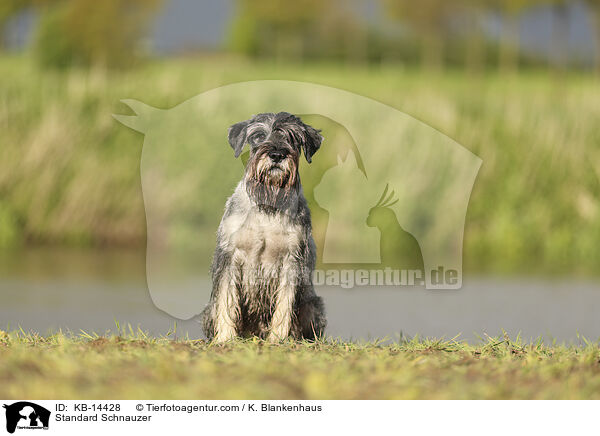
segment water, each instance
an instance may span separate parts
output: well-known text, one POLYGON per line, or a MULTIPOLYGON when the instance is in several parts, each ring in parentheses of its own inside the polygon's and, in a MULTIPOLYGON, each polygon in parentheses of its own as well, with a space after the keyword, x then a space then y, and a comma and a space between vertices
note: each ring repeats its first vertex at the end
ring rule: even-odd
MULTIPOLYGON (((600 281, 467 277, 462 289, 455 291, 435 291, 409 288, 395 289, 374 286, 350 289, 323 286, 316 290, 325 300, 329 323, 327 334, 347 340, 359 340, 387 337, 394 340, 401 334, 451 338, 459 334, 461 339, 474 340, 481 336, 501 334, 503 328, 513 337, 520 332, 525 339, 534 339, 541 336, 546 340, 576 342, 578 333, 590 339, 598 339, 600 335, 600 281)), ((3 255, 0 259, 0 327, 21 328, 46 333, 60 329, 103 333, 108 330, 115 331, 115 322, 141 328, 155 335, 165 334, 177 323, 178 336, 188 334, 192 338, 203 337, 197 320, 177 320, 155 307, 146 286, 143 253, 138 251, 60 251, 39 249, 3 255)), ((210 293, 210 282, 207 276, 197 280, 197 291, 207 300, 210 293)))

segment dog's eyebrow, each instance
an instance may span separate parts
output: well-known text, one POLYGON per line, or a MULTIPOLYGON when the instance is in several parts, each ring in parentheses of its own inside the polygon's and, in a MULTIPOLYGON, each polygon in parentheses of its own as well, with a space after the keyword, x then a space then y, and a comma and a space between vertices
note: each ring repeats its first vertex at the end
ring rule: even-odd
POLYGON ((247 134, 248 136, 257 131, 261 130, 265 132, 269 132, 270 130, 270 126, 269 126, 265 123, 254 123, 249 126, 247 130, 247 134))
POLYGON ((302 137, 302 127, 296 124, 289 123, 278 127, 276 130, 279 130, 284 133, 287 134, 291 141, 300 141, 302 137))

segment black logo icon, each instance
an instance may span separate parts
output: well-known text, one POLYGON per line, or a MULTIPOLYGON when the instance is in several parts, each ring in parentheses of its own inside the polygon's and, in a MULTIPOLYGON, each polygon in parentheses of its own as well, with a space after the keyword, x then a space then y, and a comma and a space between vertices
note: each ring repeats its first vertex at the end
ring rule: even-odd
POLYGON ((14 433, 16 428, 23 429, 48 429, 50 416, 51 412, 45 408, 30 402, 22 401, 7 405, 2 405, 6 410, 6 428, 9 433, 14 433))

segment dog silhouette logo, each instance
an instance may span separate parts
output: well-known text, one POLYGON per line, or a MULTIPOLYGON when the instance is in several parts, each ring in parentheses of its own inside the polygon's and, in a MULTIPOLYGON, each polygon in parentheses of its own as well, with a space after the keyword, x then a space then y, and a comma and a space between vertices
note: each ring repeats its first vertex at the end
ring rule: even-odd
POLYGON ((10 434, 14 433, 16 429, 48 429, 51 412, 43 407, 31 402, 22 401, 7 405, 2 405, 6 410, 6 429, 10 434))
POLYGON ((370 98, 339 89, 311 83, 279 80, 264 80, 230 84, 203 92, 170 108, 157 108, 136 100, 122 100, 131 113, 112 115, 122 124, 144 135, 139 167, 144 211, 146 216, 146 279, 151 298, 156 307, 179 319, 190 319, 202 312, 206 301, 204 281, 199 265, 209 258, 225 202, 237 185, 244 171, 243 161, 232 161, 225 133, 228 127, 255 114, 286 111, 322 128, 325 141, 314 164, 298 166, 303 190, 311 212, 319 270, 366 269, 420 270, 426 289, 460 289, 462 285, 463 236, 468 203, 482 160, 472 152, 443 133, 406 113, 370 98))

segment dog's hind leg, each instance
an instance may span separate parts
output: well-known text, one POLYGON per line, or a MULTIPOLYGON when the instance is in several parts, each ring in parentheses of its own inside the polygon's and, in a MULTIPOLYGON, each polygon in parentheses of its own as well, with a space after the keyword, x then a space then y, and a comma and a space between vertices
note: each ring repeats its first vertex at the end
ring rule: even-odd
POLYGON ((326 320, 324 306, 322 298, 318 296, 312 290, 312 295, 300 302, 296 310, 296 318, 297 326, 295 330, 300 332, 299 333, 302 339, 315 340, 323 335, 327 323, 326 320))

